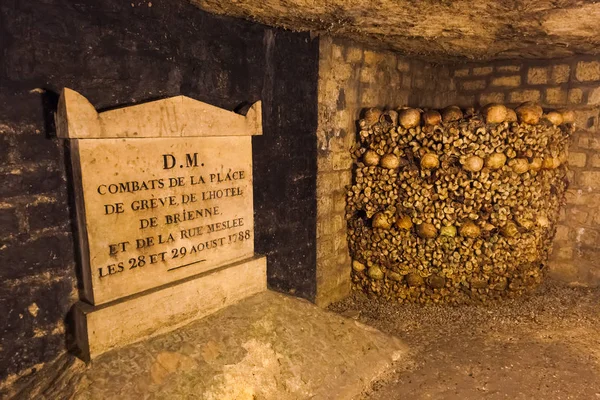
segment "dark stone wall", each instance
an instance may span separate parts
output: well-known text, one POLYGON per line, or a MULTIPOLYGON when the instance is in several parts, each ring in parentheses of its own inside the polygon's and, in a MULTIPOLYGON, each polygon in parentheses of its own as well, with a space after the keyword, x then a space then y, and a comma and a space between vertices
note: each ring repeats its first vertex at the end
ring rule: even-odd
POLYGON ((50 360, 64 350, 69 329, 64 326, 69 306, 77 300, 76 255, 64 144, 55 138, 52 116, 61 88, 69 87, 83 94, 98 109, 112 108, 181 94, 230 110, 247 103, 263 99, 264 136, 254 139, 256 252, 268 255, 269 284, 272 288, 315 299, 316 139, 317 103, 318 41, 311 41, 307 34, 296 34, 243 21, 213 16, 203 12, 183 0, 156 0, 131 3, 119 0, 2 0, 0 7, 0 308, 3 319, 0 329, 0 381, 10 375, 29 371, 36 364, 50 360))
POLYGON ((275 290, 288 292, 313 301, 316 295, 316 184, 317 167, 316 153, 318 54, 318 41, 311 42, 307 36, 285 33, 278 31, 269 31, 265 37, 266 54, 265 83, 262 93, 264 133, 262 137, 255 137, 253 143, 253 165, 255 211, 256 239, 256 252, 267 255, 269 286, 275 290), (309 48, 299 53, 300 48, 309 48))

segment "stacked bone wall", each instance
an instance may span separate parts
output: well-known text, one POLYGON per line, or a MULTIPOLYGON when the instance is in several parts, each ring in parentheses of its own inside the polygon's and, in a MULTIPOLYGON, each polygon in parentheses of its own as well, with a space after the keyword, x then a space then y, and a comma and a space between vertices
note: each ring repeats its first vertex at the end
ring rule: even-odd
POLYGON ((550 261, 550 273, 554 277, 571 284, 597 286, 600 282, 600 141, 599 135, 600 91, 600 58, 581 57, 561 60, 526 62, 499 62, 492 64, 471 64, 455 66, 453 73, 458 93, 457 103, 464 107, 483 105, 493 102, 500 102, 515 105, 525 101, 536 101, 548 108, 568 107, 576 112, 577 128, 569 147, 569 187, 566 194, 566 206, 561 213, 550 261))
POLYGON ((317 210, 317 304, 325 305, 349 295, 351 284, 351 262, 346 239, 347 231, 344 216, 346 186, 351 183, 352 173, 351 146, 356 143, 356 125, 364 107, 389 107, 401 104, 420 106, 442 107, 454 102, 454 88, 448 67, 407 59, 391 52, 377 51, 349 41, 320 37, 320 48, 318 99, 319 118, 317 133, 318 145, 317 210))
MULTIPOLYGON (((360 142, 352 153, 356 166, 354 181, 347 194, 348 241, 353 262, 353 283, 355 288, 402 302, 434 302, 463 303, 488 300, 518 294, 536 287, 542 280, 566 187, 566 149, 573 125, 563 123, 563 116, 556 112, 547 114, 547 120, 541 120, 542 107, 520 107, 511 118, 507 117, 505 106, 497 106, 479 114, 448 108, 441 115, 435 111, 424 113, 422 119, 418 109, 382 112, 371 108, 360 122, 360 142)), ((563 113, 572 121, 573 113, 563 113)))

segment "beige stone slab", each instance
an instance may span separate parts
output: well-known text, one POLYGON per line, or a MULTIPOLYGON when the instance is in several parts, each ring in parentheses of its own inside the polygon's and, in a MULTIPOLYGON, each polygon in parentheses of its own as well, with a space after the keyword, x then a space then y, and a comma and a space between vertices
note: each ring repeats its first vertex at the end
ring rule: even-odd
POLYGON ((266 290, 266 257, 255 257, 165 287, 111 303, 103 306, 95 307, 82 302, 77 303, 74 309, 76 332, 76 341, 84 359, 92 359, 109 350, 174 330, 256 293, 266 290))
POLYGON ((98 113, 90 102, 82 95, 65 87, 59 101, 57 116, 57 133, 59 137, 70 138, 110 138, 189 137, 262 135, 262 110, 260 101, 254 103, 245 116, 204 103, 184 96, 178 96, 98 113))
POLYGON ((88 302, 97 305, 153 288, 213 269, 240 259, 251 257, 254 251, 251 137, 236 137, 107 139, 83 139, 71 140, 71 149, 82 255, 84 286, 83 296, 88 302))

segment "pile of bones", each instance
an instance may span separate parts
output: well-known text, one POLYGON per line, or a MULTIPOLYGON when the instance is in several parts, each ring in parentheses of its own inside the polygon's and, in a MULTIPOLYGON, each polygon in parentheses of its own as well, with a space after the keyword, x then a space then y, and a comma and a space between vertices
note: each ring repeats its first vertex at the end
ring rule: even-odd
POLYGON ((489 105, 477 112, 450 106, 440 111, 409 108, 394 110, 366 109, 360 122, 359 142, 351 151, 355 166, 353 184, 348 188, 346 211, 349 247, 352 258, 353 288, 403 302, 432 302, 461 303, 486 300, 523 293, 541 282, 567 185, 566 163, 568 139, 574 128, 574 113, 568 110, 546 111, 535 103, 525 103, 513 110, 500 104, 489 105))

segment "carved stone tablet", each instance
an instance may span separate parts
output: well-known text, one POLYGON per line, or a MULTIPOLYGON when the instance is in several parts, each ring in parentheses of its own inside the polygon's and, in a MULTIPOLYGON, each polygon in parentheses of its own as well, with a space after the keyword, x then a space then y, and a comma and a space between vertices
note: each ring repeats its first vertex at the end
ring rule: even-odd
POLYGON ((85 300, 95 305, 101 304, 161 286, 253 256, 254 249, 251 134, 260 134, 260 103, 245 117, 186 98, 168 99, 123 109, 98 114, 83 97, 72 91, 63 93, 58 117, 59 135, 70 138, 82 260, 85 300), (228 128, 235 129, 234 136, 227 136, 228 128))

